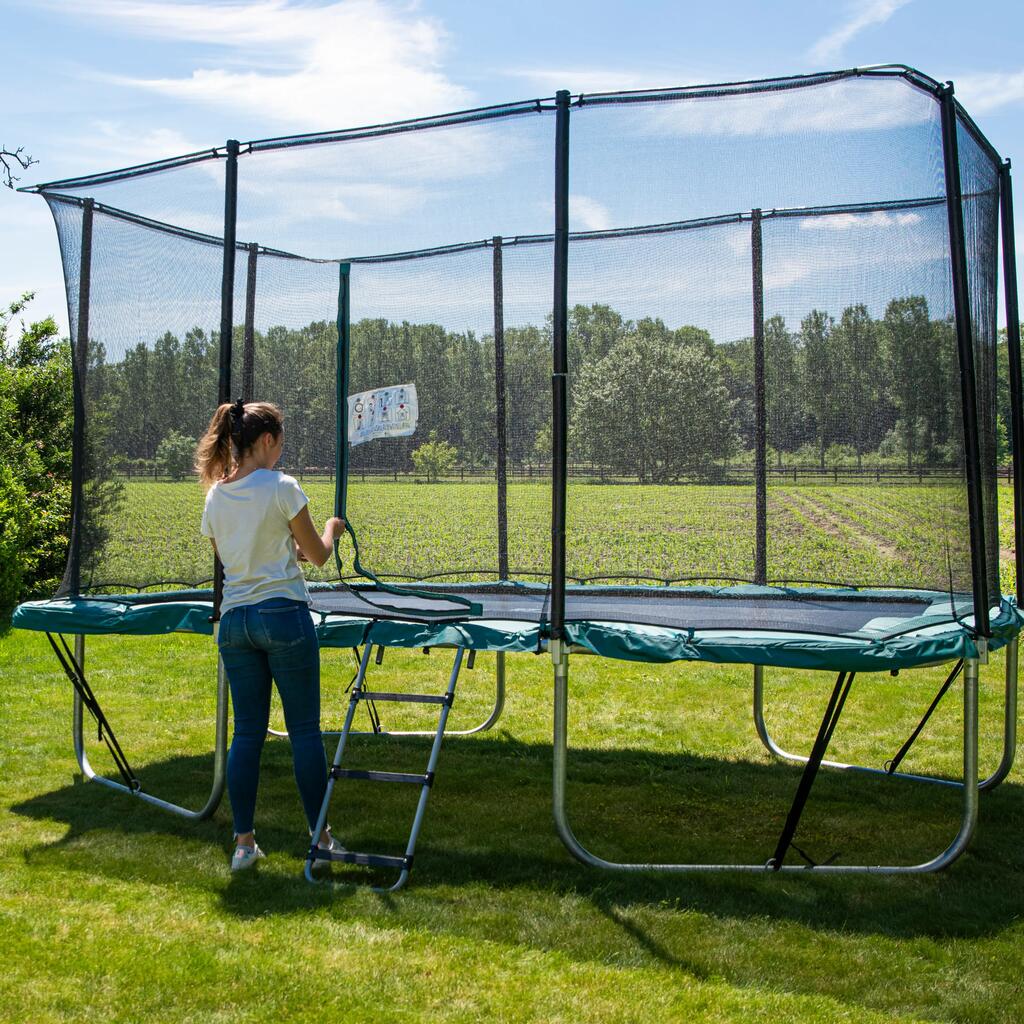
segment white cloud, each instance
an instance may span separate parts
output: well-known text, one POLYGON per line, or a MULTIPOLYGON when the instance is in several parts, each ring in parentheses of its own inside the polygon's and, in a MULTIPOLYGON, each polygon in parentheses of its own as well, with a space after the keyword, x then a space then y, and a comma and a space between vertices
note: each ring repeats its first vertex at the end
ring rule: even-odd
POLYGON ((128 33, 159 39, 200 43, 222 54, 217 66, 198 67, 185 77, 153 77, 103 76, 106 80, 203 106, 223 108, 254 116, 281 128, 319 130, 405 118, 467 106, 472 97, 445 76, 440 66, 446 36, 436 20, 411 14, 411 9, 381 0, 340 0, 321 6, 287 0, 261 0, 257 3, 126 0, 83 0, 74 7, 75 15, 106 21, 128 33))
MULTIPOLYGON (((905 229, 905 234, 881 236, 877 243, 860 240, 856 243, 807 239, 808 248, 794 258, 774 261, 765 269, 764 284, 767 290, 784 289, 804 280, 831 276, 851 284, 862 279, 885 280, 888 287, 901 278, 904 285, 928 292, 926 272, 930 266, 941 265, 940 277, 944 284, 948 265, 945 231, 941 223, 927 220, 912 212, 889 214, 880 211, 869 215, 836 215, 804 220, 800 227, 842 230, 873 228, 890 231, 896 227, 905 229)), ((864 289, 864 295, 881 294, 878 284, 864 289)))
POLYGON ((837 57, 845 46, 855 37, 867 28, 885 23, 900 9, 908 4, 911 0, 858 0, 850 6, 847 19, 815 42, 808 51, 809 59, 819 64, 828 62, 837 57))
POLYGON ((741 94, 732 96, 690 99, 650 106, 645 126, 662 134, 743 136, 762 133, 775 135, 825 131, 844 134, 932 122, 938 131, 938 105, 931 97, 900 79, 886 78, 850 78, 810 87, 773 93, 741 94))
POLYGON ((608 230, 613 226, 611 213, 606 206, 587 196, 574 194, 569 197, 570 223, 571 230, 597 231, 608 230))
POLYGON ((143 161, 157 160, 199 150, 202 146, 174 129, 160 128, 139 132, 120 122, 108 120, 96 120, 91 123, 89 132, 77 140, 77 149, 80 154, 99 153, 105 161, 105 167, 109 167, 112 160, 122 164, 133 164, 143 161))
POLYGON ((689 83, 680 82, 677 72, 666 73, 647 71, 619 71, 595 68, 579 68, 575 69, 528 69, 506 70, 502 72, 505 76, 526 81, 537 95, 550 96, 560 89, 568 89, 574 94, 622 91, 674 87, 689 83))
POLYGON ((800 226, 802 230, 818 230, 845 231, 853 229, 882 228, 898 226, 905 227, 919 223, 922 219, 920 214, 912 212, 900 212, 892 213, 881 211, 876 211, 869 214, 846 213, 801 219, 800 226))
POLYGON ((1013 72, 999 72, 966 74, 955 79, 956 96, 969 112, 976 114, 989 112, 1005 105, 1024 101, 1024 70, 1013 72))

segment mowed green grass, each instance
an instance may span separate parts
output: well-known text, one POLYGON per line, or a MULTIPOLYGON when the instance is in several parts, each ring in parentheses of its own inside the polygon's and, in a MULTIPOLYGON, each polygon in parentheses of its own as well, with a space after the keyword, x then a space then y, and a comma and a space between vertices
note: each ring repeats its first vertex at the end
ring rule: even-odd
MULTIPOLYGON (((550 662, 530 655, 509 658, 509 703, 496 731, 446 741, 410 886, 396 897, 310 887, 300 876, 306 840, 286 741, 267 742, 256 831, 269 856, 252 875, 229 876, 229 808, 195 826, 76 778, 69 740, 70 694, 41 635, 12 633, 0 641, 0 874, 0 1020, 219 1021, 313 1020, 384 1021, 1019 1021, 1024 1007, 1023 792, 1016 776, 982 800, 978 833, 970 851, 945 874, 912 878, 734 875, 625 877, 593 871, 572 861, 553 833, 550 811, 550 662)), ((750 670, 728 666, 628 664, 579 657, 572 660, 570 810, 578 835, 597 852, 610 858, 763 862, 771 853, 800 772, 769 760, 750 724, 750 670)), ((207 638, 172 637, 90 639, 88 661, 92 682, 146 788, 194 806, 205 800, 211 761, 214 654, 207 638)), ((940 850, 957 830, 958 794, 948 789, 824 772, 801 825, 797 842, 815 858, 914 863, 940 850)), ((858 679, 834 741, 834 755, 880 766, 908 734, 943 676, 933 670, 858 679)), ((403 844, 412 812, 412 788, 351 782, 339 789, 331 820, 350 848, 396 852, 403 844)), ((791 749, 807 750, 830 687, 824 676, 778 671, 770 674, 770 726, 791 749)), ((957 773, 960 727, 956 686, 911 755, 908 770, 957 773)), ((388 652, 374 685, 440 691, 449 655, 388 652)), ((421 771, 427 755, 425 740, 353 739, 351 766, 421 771)), ((495 659, 483 654, 462 682, 452 725, 465 728, 487 714, 495 659)), ((985 771, 998 760, 1001 657, 982 676, 982 748, 985 771)), ((324 725, 338 724, 352 667, 351 652, 326 651, 324 725)), ((388 725, 423 725, 429 710, 386 708, 388 725)), ((89 746, 97 769, 111 772, 110 759, 92 737, 89 746)))
MULTIPOLYGON (((768 505, 768 575, 775 579, 942 586, 947 578, 946 543, 951 542, 954 570, 963 579, 969 572, 963 493, 950 486, 846 486, 772 485, 768 505)), ((754 570, 754 492, 750 487, 608 485, 573 483, 568 489, 567 564, 570 577, 751 578, 754 570)), ((382 575, 417 578, 445 572, 497 571, 497 492, 491 484, 362 482, 356 478, 350 485, 348 516, 358 536, 363 567, 382 575)), ((211 577, 210 546, 198 535, 204 494, 193 482, 126 484, 122 510, 110 524, 108 547, 90 575, 93 582, 140 585, 158 581, 196 582, 211 577)), ((511 484, 508 495, 509 562, 513 574, 546 574, 550 568, 550 488, 541 484, 511 484)), ((999 489, 1002 538, 1001 577, 1004 593, 1013 590, 1012 492, 1004 483, 999 489)), ((317 525, 334 512, 334 485, 323 480, 303 482, 317 525)), ((330 564, 322 570, 309 569, 310 578, 329 579, 335 568, 330 564)), ((341 553, 346 571, 351 571, 352 552, 347 540, 341 553)))
MULTIPOLYGON (((773 1022, 896 1021, 1014 1022, 1024 1019, 1024 794, 1018 773, 982 799, 978 832, 968 852, 948 871, 934 876, 851 878, 805 875, 622 876, 593 871, 573 861, 554 834, 550 808, 551 665, 545 656, 509 657, 507 710, 492 733, 446 740, 409 888, 396 897, 310 886, 300 877, 306 839, 286 741, 270 740, 265 751, 256 831, 269 856, 253 874, 229 876, 230 818, 226 801, 210 821, 193 825, 77 778, 69 741, 71 693, 43 636, 10 631, 0 639, 0 1021, 316 1021, 773 1022)), ((576 657, 571 666, 569 806, 574 827, 584 844, 608 859, 763 863, 771 854, 801 772, 768 757, 752 727, 750 669, 734 666, 637 664, 576 657)), ((191 806, 205 801, 210 774, 215 658, 208 637, 90 638, 89 677, 146 789, 191 806)), ((946 846, 958 828, 959 794, 946 788, 825 771, 817 782, 796 841, 812 857, 843 862, 921 862, 946 846)), ((829 755, 878 767, 894 754, 926 708, 945 673, 936 669, 857 679, 829 755)), ((885 490, 897 538, 880 549, 856 518, 861 506, 826 495, 801 487, 787 507, 822 536, 811 548, 792 537, 793 552, 836 550, 856 559, 885 558, 912 539, 933 506, 913 508, 913 488, 885 490)), ((331 822, 349 848, 396 853, 404 843, 413 809, 413 788, 349 782, 340 784, 331 822)), ((831 687, 826 675, 769 671, 768 724, 784 747, 808 750, 831 687)), ((729 533, 708 520, 749 529, 747 494, 723 487, 692 496, 675 510, 691 527, 665 541, 665 552, 691 551, 707 559, 729 548, 729 533)), ((955 685, 911 753, 906 770, 958 774, 961 688, 955 685)), ((366 486, 385 530, 414 519, 409 500, 438 513, 425 537, 446 537, 473 517, 434 501, 426 485, 366 486)), ((588 513, 589 544, 607 541, 606 524, 629 510, 652 545, 662 537, 655 489, 594 488, 606 497, 588 513)), ((439 649, 428 655, 390 650, 371 676, 374 687, 440 692, 451 658, 439 649)), ((426 764, 427 741, 354 738, 349 765, 416 772, 426 764)), ((982 773, 993 770, 1000 750, 1003 655, 982 670, 982 773)), ((495 656, 482 654, 460 685, 451 727, 467 728, 488 714, 495 656)), ((351 652, 324 651, 324 728, 339 723, 353 666, 351 652)), ((157 485, 165 490, 155 522, 196 513, 201 503, 185 485, 157 485)), ((525 532, 543 552, 546 508, 521 492, 512 499, 537 519, 525 532)), ((429 725, 430 709, 383 707, 392 728, 429 725)), ((110 759, 92 733, 88 746, 97 770, 113 775, 110 759)), ((308 487, 318 516, 331 510, 327 484, 308 487)), ((1002 500, 1002 548, 1012 552, 1012 513, 1002 500)), ((137 558, 151 557, 141 534, 133 542, 137 558)))

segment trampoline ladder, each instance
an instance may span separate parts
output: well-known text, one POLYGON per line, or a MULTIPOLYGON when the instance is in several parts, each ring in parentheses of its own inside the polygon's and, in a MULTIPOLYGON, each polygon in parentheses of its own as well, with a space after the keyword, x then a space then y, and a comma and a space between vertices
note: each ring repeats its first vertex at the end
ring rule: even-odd
POLYGON ((335 862, 368 867, 399 870, 397 882, 388 887, 370 887, 376 892, 393 892, 403 887, 411 869, 417 841, 424 819, 427 800, 433 783, 441 745, 452 704, 464 653, 464 648, 457 648, 447 688, 443 695, 373 691, 363 688, 373 644, 367 643, 362 654, 358 673, 350 694, 350 701, 330 771, 327 786, 310 849, 306 859, 305 876, 311 882, 317 881, 312 872, 318 863, 335 862), (343 850, 329 852, 318 848, 317 839, 326 827, 331 799, 335 785, 340 779, 419 785, 420 793, 404 854, 399 856, 343 850), (342 760, 357 708, 361 701, 394 702, 437 705, 440 711, 425 773, 414 773, 342 768, 342 760))

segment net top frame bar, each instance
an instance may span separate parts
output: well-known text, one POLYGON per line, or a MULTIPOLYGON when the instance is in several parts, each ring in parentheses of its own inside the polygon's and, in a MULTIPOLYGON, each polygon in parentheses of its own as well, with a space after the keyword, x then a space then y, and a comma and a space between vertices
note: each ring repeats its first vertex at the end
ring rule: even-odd
MULTIPOLYGON (((236 251, 248 251, 254 246, 259 255, 326 265, 383 263, 448 255, 472 250, 493 248, 497 237, 503 247, 553 244, 554 234, 542 234, 488 237, 421 249, 371 255, 327 258, 310 257, 257 243, 235 240, 236 251)), ((754 211, 744 210, 710 216, 662 223, 596 230, 569 231, 569 239, 574 242, 592 241, 673 233, 750 222, 754 211)), ((822 217, 905 211, 941 206, 947 201, 942 195, 864 203, 840 204, 821 206, 772 208, 758 211, 759 219, 822 217)), ((50 201, 81 207, 91 202, 94 212, 144 228, 202 244, 223 248, 223 237, 172 224, 81 196, 47 192, 45 197, 50 201)))
MULTIPOLYGON (((571 107, 713 98, 799 89, 854 78, 900 78, 939 101, 947 85, 905 64, 883 64, 826 72, 723 83, 699 84, 671 88, 576 94, 569 97, 571 107)), ((271 137, 238 143, 239 155, 363 139, 453 126, 533 113, 554 113, 556 106, 555 97, 548 97, 474 108, 437 115, 340 130, 271 137)), ((19 188, 19 192, 43 194, 107 185, 121 180, 163 173, 195 164, 227 159, 231 143, 177 156, 84 176, 55 180, 19 188)), ((996 164, 1004 160, 960 103, 956 101, 957 118, 996 164)))

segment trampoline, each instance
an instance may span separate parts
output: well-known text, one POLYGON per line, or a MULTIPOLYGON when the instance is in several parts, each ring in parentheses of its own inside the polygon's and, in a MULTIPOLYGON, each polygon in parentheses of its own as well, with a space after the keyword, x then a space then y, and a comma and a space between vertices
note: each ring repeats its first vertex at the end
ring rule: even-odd
POLYGON ((227 687, 218 672, 215 771, 209 800, 192 811, 143 790, 85 676, 87 635, 214 634, 219 616, 220 572, 198 534, 199 488, 171 477, 160 444, 173 434, 196 437, 214 404, 237 395, 276 401, 286 410, 285 470, 303 478, 315 515, 339 514, 349 526, 332 566, 308 574, 320 645, 359 650, 359 660, 321 817, 342 780, 415 783, 422 791, 404 855, 347 853, 331 858, 408 875, 464 658, 496 654, 495 704, 464 736, 491 728, 503 711, 507 654, 545 652, 553 661, 553 797, 556 828, 572 855, 593 867, 630 871, 805 871, 788 857, 816 774, 824 766, 962 788, 960 828, 946 848, 922 864, 818 864, 818 872, 916 872, 946 867, 970 842, 980 792, 1004 780, 1013 765, 1024 528, 1020 449, 1024 429, 1009 169, 945 85, 898 65, 764 81, 542 99, 354 130, 238 143, 124 170, 35 186, 54 214, 64 263, 74 350, 73 518, 67 572, 55 597, 19 606, 14 625, 45 632, 75 689, 74 746, 84 775, 192 819, 212 815, 224 787, 227 687), (611 864, 581 846, 566 811, 570 657, 583 654, 621 660, 752 665, 754 727, 769 752, 805 765, 782 833, 761 864, 611 864), (857 672, 891 672, 948 665, 948 677, 918 727, 883 768, 830 762, 826 752, 857 672), (404 699, 440 707, 425 774, 354 771, 342 763, 358 706, 404 699), (822 670, 835 676, 810 753, 785 752, 764 725, 765 668, 822 670), (921 778, 898 769, 938 702, 962 675, 963 773, 960 779, 921 778), (451 649, 454 662, 445 694, 415 695, 369 690, 367 673, 386 647, 451 649), (1006 647, 1002 759, 990 778, 978 780, 978 666, 1006 647), (997 506, 1001 422, 1012 443, 1017 594, 1001 594, 997 506), (1009 406, 999 406, 996 314, 1000 237, 1008 327, 1009 406), (84 710, 96 716, 122 779, 97 776, 84 750, 84 710))

